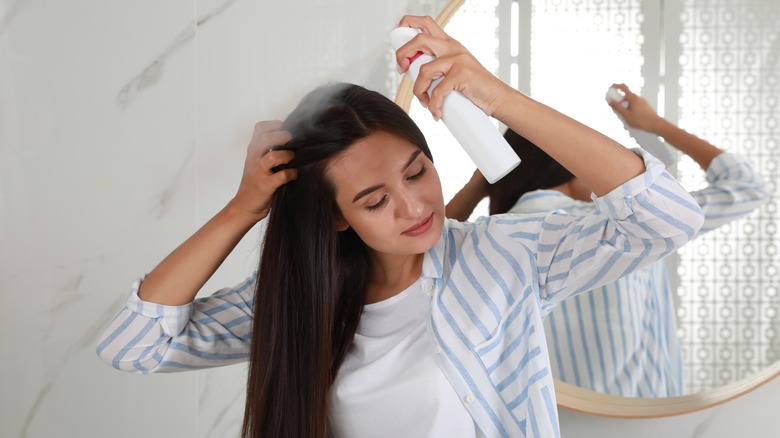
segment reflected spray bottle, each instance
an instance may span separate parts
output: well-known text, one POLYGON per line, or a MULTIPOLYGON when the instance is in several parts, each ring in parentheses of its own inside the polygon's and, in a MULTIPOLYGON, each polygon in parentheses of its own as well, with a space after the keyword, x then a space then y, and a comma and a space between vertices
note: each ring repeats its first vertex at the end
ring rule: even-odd
MULTIPOLYGON (((510 172, 520 163, 520 159, 485 113, 467 98, 459 92, 453 91, 446 96, 443 102, 441 112, 443 122, 489 183, 494 183, 510 172)), ((400 27, 393 30, 390 35, 390 44, 395 51, 412 39, 420 32, 416 29, 405 27, 400 27)), ((414 83, 418 75, 420 66, 435 59, 435 57, 418 52, 412 59, 407 74, 414 83)), ((432 82, 428 90, 428 94, 440 83, 443 77, 432 82)))
POLYGON ((609 87, 606 94, 607 99, 614 102, 618 102, 623 108, 628 108, 629 104, 628 100, 624 92, 619 89, 614 87, 609 87))
MULTIPOLYGON (((618 115, 624 127, 641 148, 649 152, 654 156, 661 160, 667 168, 671 168, 677 161, 677 155, 672 149, 659 139, 657 135, 632 127, 619 115, 618 115)), ((607 89, 606 98, 611 101, 619 103, 621 107, 628 109, 629 103, 626 95, 622 90, 612 87, 607 89)))

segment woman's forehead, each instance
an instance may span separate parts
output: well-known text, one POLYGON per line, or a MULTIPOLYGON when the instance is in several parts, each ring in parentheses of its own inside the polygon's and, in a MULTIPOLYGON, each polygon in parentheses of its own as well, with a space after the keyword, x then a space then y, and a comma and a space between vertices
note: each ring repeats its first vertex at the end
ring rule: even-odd
POLYGON ((329 176, 333 179, 337 186, 358 184, 374 180, 379 183, 384 175, 400 174, 417 156, 424 155, 419 147, 400 136, 382 131, 378 131, 354 143, 332 159, 328 167, 329 176))

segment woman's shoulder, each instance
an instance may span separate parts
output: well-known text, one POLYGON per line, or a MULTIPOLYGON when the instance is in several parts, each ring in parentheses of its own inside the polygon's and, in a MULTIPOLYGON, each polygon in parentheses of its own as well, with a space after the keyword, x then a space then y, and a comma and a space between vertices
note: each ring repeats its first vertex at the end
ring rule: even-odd
POLYGON ((474 243, 486 240, 498 241, 521 234, 531 234, 536 235, 547 213, 531 213, 527 214, 513 213, 502 213, 493 215, 481 216, 471 221, 463 222, 451 219, 445 220, 445 227, 443 235, 450 244, 460 245, 465 242, 470 242, 474 243))

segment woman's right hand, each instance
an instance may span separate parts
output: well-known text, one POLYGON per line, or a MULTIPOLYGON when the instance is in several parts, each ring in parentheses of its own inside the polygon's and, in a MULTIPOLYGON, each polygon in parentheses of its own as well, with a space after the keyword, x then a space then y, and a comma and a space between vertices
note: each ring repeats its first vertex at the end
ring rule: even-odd
POLYGON ((295 157, 292 151, 276 148, 286 144, 293 138, 289 131, 284 130, 283 123, 278 120, 258 122, 255 126, 251 142, 247 148, 247 155, 240 184, 236 195, 230 202, 239 212, 247 214, 253 221, 257 222, 267 216, 274 192, 282 185, 297 178, 297 170, 291 168, 274 171, 277 166, 289 163, 295 157))
POLYGON ((200 290, 242 238, 253 226, 267 215, 274 192, 282 185, 296 178, 298 173, 295 169, 271 170, 277 166, 289 163, 294 157, 293 151, 273 149, 288 143, 293 136, 283 129, 282 121, 264 121, 256 124, 247 152, 243 174, 237 193, 226 206, 169 255, 146 276, 139 289, 138 296, 142 300, 170 306, 180 306, 191 302, 200 290))

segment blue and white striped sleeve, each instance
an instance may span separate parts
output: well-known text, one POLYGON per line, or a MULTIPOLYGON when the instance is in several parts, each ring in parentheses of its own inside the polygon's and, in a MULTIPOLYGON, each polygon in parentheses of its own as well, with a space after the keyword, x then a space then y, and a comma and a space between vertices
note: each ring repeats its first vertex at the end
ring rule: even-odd
POLYGON ((713 159, 707 170, 707 180, 709 185, 705 188, 691 193, 704 212, 705 220, 700 233, 710 231, 738 218, 745 216, 768 201, 772 194, 771 187, 750 165, 745 159, 737 155, 729 153, 722 153, 713 159))
POLYGON ((531 216, 496 216, 493 222, 507 235, 527 247, 535 260, 543 309, 545 313, 565 298, 604 285, 659 259, 678 248, 695 236, 703 222, 702 210, 694 200, 664 168, 656 158, 641 149, 633 150, 645 160, 646 171, 601 197, 594 197, 596 209, 591 213, 583 215, 573 214, 558 210, 531 216))
POLYGON ((207 297, 199 298, 188 304, 180 306, 166 306, 141 300, 137 295, 142 279, 137 280, 124 307, 105 330, 98 343, 97 352, 101 359, 119 370, 142 374, 157 372, 173 372, 227 365, 248 360, 252 327, 255 275, 235 287, 222 289, 207 297))

